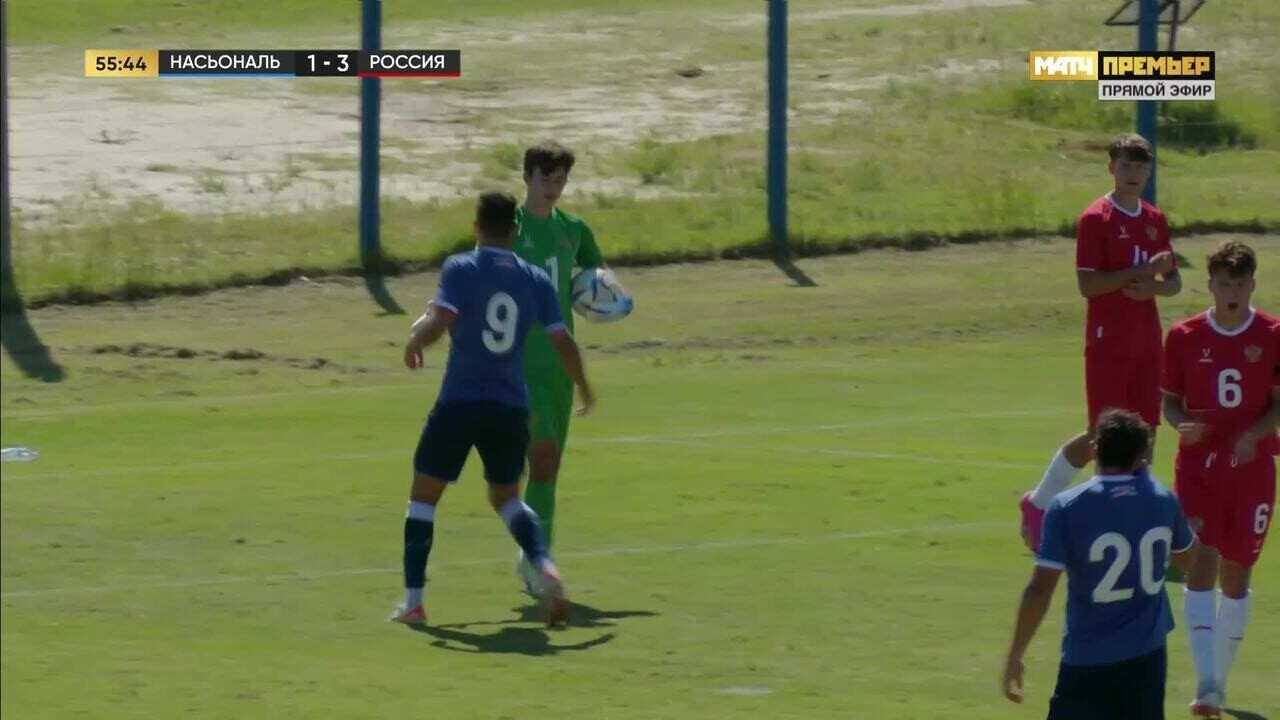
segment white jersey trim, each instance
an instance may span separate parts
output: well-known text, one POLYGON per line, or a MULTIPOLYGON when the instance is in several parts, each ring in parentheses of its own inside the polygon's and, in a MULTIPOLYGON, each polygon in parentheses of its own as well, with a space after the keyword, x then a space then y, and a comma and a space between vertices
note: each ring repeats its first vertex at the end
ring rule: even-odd
POLYGON ((1119 205, 1115 200, 1112 193, 1108 193, 1104 196, 1116 210, 1131 218, 1137 218, 1141 216, 1142 212, 1142 204, 1140 199, 1139 203, 1137 211, 1130 211, 1119 205))
POLYGON ((1248 318, 1239 327, 1232 330, 1228 330, 1223 328, 1216 322, 1214 308, 1210 308, 1206 314, 1208 323, 1215 332, 1223 336, 1230 337, 1238 336, 1248 330, 1256 316, 1256 309, 1250 306, 1248 318))

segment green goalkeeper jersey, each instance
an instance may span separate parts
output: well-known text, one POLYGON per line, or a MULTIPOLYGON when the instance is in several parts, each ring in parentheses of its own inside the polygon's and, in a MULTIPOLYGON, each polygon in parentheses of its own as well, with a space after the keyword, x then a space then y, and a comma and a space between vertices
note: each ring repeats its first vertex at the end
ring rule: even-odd
MULTIPOLYGON (((527 262, 546 271, 556 288, 564 321, 572 333, 574 326, 571 305, 571 286, 575 267, 588 268, 603 266, 603 259, 592 232, 582 219, 555 207, 548 219, 538 218, 529 213, 523 203, 517 210, 517 221, 521 230, 514 244, 514 251, 527 262)), ((530 330, 526 341, 525 364, 526 376, 547 371, 557 371, 563 374, 563 367, 543 328, 535 324, 530 330)))

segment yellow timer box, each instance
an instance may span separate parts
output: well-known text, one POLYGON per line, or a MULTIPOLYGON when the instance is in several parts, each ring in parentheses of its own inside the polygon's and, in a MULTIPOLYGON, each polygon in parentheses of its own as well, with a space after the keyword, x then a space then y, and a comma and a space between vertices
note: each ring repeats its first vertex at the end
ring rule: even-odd
POLYGON ((98 50, 90 49, 85 51, 85 77, 159 77, 159 52, 155 49, 142 49, 134 50, 122 49, 98 50))

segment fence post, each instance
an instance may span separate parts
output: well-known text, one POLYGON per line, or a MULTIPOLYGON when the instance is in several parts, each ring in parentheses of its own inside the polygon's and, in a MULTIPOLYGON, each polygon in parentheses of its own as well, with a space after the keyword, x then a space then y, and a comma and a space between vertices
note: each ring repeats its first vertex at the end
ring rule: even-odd
MULTIPOLYGON (((359 227, 361 265, 367 269, 379 266, 381 257, 379 230, 379 142, 380 108, 380 78, 365 77, 360 79, 361 99, 359 227)), ((373 52, 381 50, 381 0, 362 0, 362 51, 373 52)))

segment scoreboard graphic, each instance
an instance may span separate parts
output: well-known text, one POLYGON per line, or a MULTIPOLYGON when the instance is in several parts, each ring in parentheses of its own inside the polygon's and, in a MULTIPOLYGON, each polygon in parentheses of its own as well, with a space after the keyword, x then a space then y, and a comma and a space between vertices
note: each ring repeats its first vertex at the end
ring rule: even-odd
POLYGON ((168 50, 146 49, 86 49, 85 54, 85 76, 102 78, 213 77, 335 77, 388 78, 461 78, 461 50, 393 50, 370 52, 351 50, 168 50))

